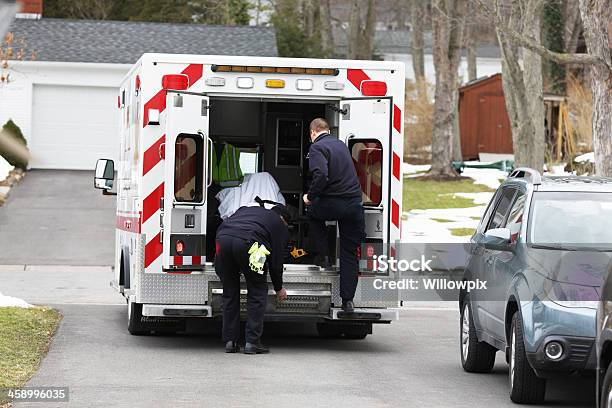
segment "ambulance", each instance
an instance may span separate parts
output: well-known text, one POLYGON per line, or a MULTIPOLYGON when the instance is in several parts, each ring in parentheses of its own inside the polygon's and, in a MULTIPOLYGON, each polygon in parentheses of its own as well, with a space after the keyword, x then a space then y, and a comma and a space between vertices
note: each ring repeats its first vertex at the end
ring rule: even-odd
MULTIPOLYGON (((313 322, 322 336, 362 339, 372 332, 372 325, 397 320, 399 300, 397 291, 375 289, 373 279, 394 279, 393 271, 378 272, 371 261, 374 254, 394 256, 401 233, 402 175, 405 69, 401 62, 164 54, 144 54, 132 67, 120 86, 116 105, 120 111, 119 160, 100 159, 96 164, 94 186, 106 194, 117 195, 116 229, 114 278, 111 283, 128 301, 128 331, 133 334, 184 330, 191 321, 220 320, 223 288, 214 270, 215 233, 222 220, 219 213, 219 200, 224 188, 215 184, 212 176, 219 147, 231 144, 240 154, 240 168, 246 182, 250 174, 268 173, 274 179, 285 202, 296 214, 290 226, 292 240, 286 254, 283 279, 288 298, 278 303, 271 287, 266 313, 267 320, 313 322), (319 116, 329 121, 332 135, 345 142, 352 156, 362 189, 367 237, 360 251, 360 280, 354 300, 356 311, 350 315, 342 313, 339 293, 338 230, 336 222, 328 222, 328 240, 333 266, 325 269, 313 264, 309 256, 308 223, 301 196, 308 190, 309 122, 319 116)), ((242 288, 242 310, 246 308, 246 287, 242 288)))

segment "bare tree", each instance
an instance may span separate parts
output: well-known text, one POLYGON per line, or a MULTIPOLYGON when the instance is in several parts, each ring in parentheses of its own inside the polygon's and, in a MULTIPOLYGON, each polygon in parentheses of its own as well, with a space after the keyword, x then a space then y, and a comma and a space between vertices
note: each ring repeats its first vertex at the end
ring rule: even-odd
POLYGON ((466 53, 467 71, 468 77, 468 81, 472 81, 477 79, 477 62, 476 43, 474 33, 475 28, 473 24, 466 23, 466 26, 464 30, 464 41, 466 53))
POLYGON ((330 2, 330 0, 319 0, 320 29, 322 53, 324 57, 329 57, 333 56, 334 46, 333 29, 330 2))
POLYGON ((452 167, 453 150, 457 150, 456 146, 457 128, 456 123, 458 112, 458 68, 461 56, 462 41, 462 33, 468 0, 433 0, 432 21, 434 41, 433 51, 436 81, 435 88, 435 99, 434 122, 432 141, 432 164, 430 176, 442 178, 458 176, 452 167))
POLYGON ((352 59, 372 59, 374 48, 374 40, 376 20, 376 9, 374 0, 352 0, 349 17, 348 53, 347 58, 352 59), (365 10, 365 17, 363 14, 362 10, 365 10))
POLYGON ((491 9, 480 0, 476 0, 482 9, 486 11, 493 19, 498 31, 503 33, 503 37, 509 42, 527 49, 543 57, 562 64, 583 64, 589 67, 594 106, 593 121, 593 139, 596 174, 603 176, 612 176, 612 61, 608 28, 611 7, 610 0, 579 0, 579 6, 588 53, 584 54, 554 52, 541 45, 532 32, 520 32, 506 22, 501 16, 500 8, 491 9))
POLYGON ((425 76, 424 49, 424 24, 425 12, 428 2, 427 0, 411 0, 411 46, 412 62, 415 79, 417 82, 425 76))
MULTIPOLYGON (((542 63, 540 55, 528 50, 521 50, 502 28, 497 27, 497 33, 502 55, 502 80, 506 106, 512 130, 514 157, 517 166, 526 166, 542 170, 544 163, 545 130, 544 125, 544 111, 542 89, 542 63), (523 65, 518 64, 522 57, 523 65)), ((511 27, 514 32, 528 32, 530 36, 539 42, 540 34, 540 13, 538 0, 511 0, 506 8, 498 8, 498 17, 504 21, 504 27, 511 27)))

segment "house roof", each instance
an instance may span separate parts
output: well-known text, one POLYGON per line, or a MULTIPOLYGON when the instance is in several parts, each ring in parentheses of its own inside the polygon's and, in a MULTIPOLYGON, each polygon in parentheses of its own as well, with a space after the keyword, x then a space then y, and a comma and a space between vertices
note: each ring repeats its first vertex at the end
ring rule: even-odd
MULTIPOLYGON (((377 30, 375 33, 374 43, 375 53, 379 55, 390 54, 411 54, 411 49, 412 33, 408 30, 377 30)), ((336 43, 336 53, 340 55, 345 55, 348 49, 347 30, 337 27, 334 30, 334 39, 336 43)), ((501 54, 498 44, 479 44, 476 48, 477 57, 484 58, 500 58, 501 54)), ((424 54, 432 54, 433 44, 432 32, 424 32, 424 54)))
POLYGON ((14 32, 16 38, 23 38, 27 45, 28 54, 34 52, 38 61, 113 63, 134 64, 143 53, 165 53, 264 56, 277 56, 277 50, 275 33, 272 28, 244 26, 216 26, 195 24, 158 23, 142 22, 52 19, 44 18, 39 20, 27 19, 18 19, 13 22, 9 30, 14 32))

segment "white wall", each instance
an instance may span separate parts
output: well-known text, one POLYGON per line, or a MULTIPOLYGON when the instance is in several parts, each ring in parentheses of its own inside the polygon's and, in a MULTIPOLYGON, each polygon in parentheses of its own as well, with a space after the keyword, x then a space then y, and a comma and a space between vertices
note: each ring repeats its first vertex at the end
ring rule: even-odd
MULTIPOLYGON (((23 61, 19 62, 11 62, 11 83, 0 85, 0 127, 10 118, 20 127, 29 144, 31 143, 32 131, 32 108, 33 86, 37 84, 83 86, 106 87, 118 87, 122 79, 132 65, 121 64, 69 63, 55 62, 23 61)), ((108 107, 116 110, 116 105, 108 107)), ((58 104, 63 103, 59 99, 58 104)))
MULTIPOLYGON (((497 73, 501 73, 501 59, 497 58, 477 58, 477 76, 480 77, 489 76, 497 73)), ((409 79, 414 80, 414 73, 412 63, 412 56, 409 54, 385 54, 383 56, 384 60, 391 61, 401 61, 405 63, 406 67, 406 78, 409 79)), ((435 84, 435 71, 433 61, 433 55, 425 55, 425 74, 426 78, 431 84, 435 84)), ((459 69, 459 73, 463 83, 467 82, 467 62, 465 58, 462 58, 459 69)))

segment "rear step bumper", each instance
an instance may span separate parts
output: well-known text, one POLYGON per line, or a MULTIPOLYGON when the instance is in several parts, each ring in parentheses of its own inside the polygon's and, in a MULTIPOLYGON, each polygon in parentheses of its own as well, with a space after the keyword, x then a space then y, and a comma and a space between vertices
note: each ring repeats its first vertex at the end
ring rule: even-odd
POLYGON ((142 315, 148 317, 201 317, 208 318, 212 317, 212 310, 211 306, 203 305, 167 305, 143 304, 142 311, 142 315))
POLYGON ((340 308, 331 308, 329 320, 340 321, 362 321, 374 323, 390 323, 388 322, 399 320, 399 310, 395 309, 369 308, 355 308, 354 313, 346 313, 340 308))

